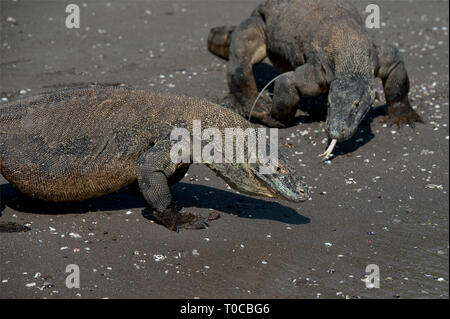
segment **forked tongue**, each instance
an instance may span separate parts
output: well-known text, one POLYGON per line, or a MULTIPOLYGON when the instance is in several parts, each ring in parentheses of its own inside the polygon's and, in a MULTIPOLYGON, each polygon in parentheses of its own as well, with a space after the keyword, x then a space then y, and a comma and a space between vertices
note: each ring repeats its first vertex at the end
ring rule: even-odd
POLYGON ((333 139, 324 153, 318 155, 318 157, 322 157, 323 162, 324 161, 328 159, 329 159, 336 144, 337 140, 338 139, 333 139))

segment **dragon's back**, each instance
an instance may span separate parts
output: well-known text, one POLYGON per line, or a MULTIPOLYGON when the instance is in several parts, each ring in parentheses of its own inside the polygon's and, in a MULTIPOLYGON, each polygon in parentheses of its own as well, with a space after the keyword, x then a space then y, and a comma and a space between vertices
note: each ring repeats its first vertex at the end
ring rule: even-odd
POLYGON ((342 24, 342 18, 349 23, 354 23, 349 20, 353 20, 363 28, 363 22, 360 15, 353 5, 344 0, 268 0, 257 8, 254 14, 261 14, 270 33, 278 29, 285 32, 295 32, 294 36, 311 34, 314 35, 318 28, 325 27, 336 24, 342 24))
POLYGON ((135 180, 135 164, 138 157, 153 143, 154 135, 148 123, 152 121, 152 116, 158 113, 158 106, 153 109, 145 103, 149 96, 147 92, 112 88, 85 88, 45 93, 38 96, 11 103, 0 110, 0 147, 1 173, 7 180, 24 193, 37 198, 55 201, 81 200, 112 192, 130 183, 135 180))
POLYGON ((346 1, 340 0, 333 1, 329 0, 269 0, 257 8, 253 14, 262 16, 265 23, 266 42, 268 56, 274 65, 287 65, 279 69, 283 71, 292 70, 308 61, 311 57, 316 55, 318 48, 329 56, 333 56, 338 52, 344 51, 346 46, 354 44, 358 46, 360 41, 365 41, 366 33, 362 19, 358 11, 346 1))

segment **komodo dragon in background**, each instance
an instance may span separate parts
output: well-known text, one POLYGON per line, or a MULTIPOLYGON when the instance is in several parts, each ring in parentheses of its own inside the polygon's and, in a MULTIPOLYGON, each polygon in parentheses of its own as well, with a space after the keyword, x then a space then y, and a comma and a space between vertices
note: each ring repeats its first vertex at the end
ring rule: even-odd
MULTIPOLYGON (((202 128, 215 127, 223 132, 224 128, 248 128, 252 125, 240 116, 225 108, 207 101, 188 97, 153 94, 145 91, 120 88, 79 88, 46 93, 20 101, 0 105, 0 172, 19 192, 38 199, 52 201, 79 201, 114 192, 137 180, 140 189, 146 200, 154 208, 154 216, 169 229, 175 230, 184 226, 201 229, 204 224, 201 217, 190 213, 182 212, 173 204, 169 185, 177 182, 183 178, 189 167, 189 163, 174 164, 170 157, 171 144, 170 133, 174 127, 185 128, 192 132, 193 120, 201 120, 202 128)), ((308 198, 308 189, 287 165, 279 154, 277 171, 269 176, 261 174, 256 164, 242 163, 222 164, 214 163, 206 164, 233 188, 247 194, 287 199, 293 201, 302 201, 308 198)))
MULTIPOLYGON (((421 118, 411 107, 408 99, 409 81, 403 60, 396 48, 388 45, 376 45, 369 38, 362 19, 356 9, 345 1, 317 0, 268 0, 256 8, 249 18, 236 27, 230 26, 212 28, 208 38, 208 49, 216 55, 229 60, 227 67, 227 78, 233 109, 248 119, 251 107, 258 95, 257 87, 252 70, 253 65, 262 62, 267 56, 277 70, 288 73, 275 80, 273 101, 262 95, 250 117, 270 127, 281 127, 290 123, 294 117, 301 97, 309 97, 328 93, 328 109, 326 127, 328 135, 334 142, 348 140, 356 131, 359 124, 371 107, 375 99, 374 76, 382 79, 387 105, 387 114, 391 122, 398 125, 422 122, 421 118)), ((331 151, 324 153, 327 158, 331 151)))

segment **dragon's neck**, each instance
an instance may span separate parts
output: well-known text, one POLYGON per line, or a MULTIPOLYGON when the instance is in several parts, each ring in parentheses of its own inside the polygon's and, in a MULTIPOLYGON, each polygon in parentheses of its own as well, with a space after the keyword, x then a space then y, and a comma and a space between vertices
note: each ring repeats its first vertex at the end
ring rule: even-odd
POLYGON ((373 63, 372 58, 373 52, 372 47, 372 43, 364 32, 359 30, 350 30, 346 28, 347 33, 343 30, 335 31, 334 38, 340 41, 333 41, 334 47, 332 51, 332 55, 334 64, 334 72, 337 77, 349 74, 357 74, 369 78, 373 76, 373 63))
POLYGON ((370 57, 368 55, 357 52, 348 51, 339 55, 335 60, 335 76, 338 77, 343 76, 349 74, 355 74, 360 75, 368 79, 372 77, 373 70, 372 72, 370 57))

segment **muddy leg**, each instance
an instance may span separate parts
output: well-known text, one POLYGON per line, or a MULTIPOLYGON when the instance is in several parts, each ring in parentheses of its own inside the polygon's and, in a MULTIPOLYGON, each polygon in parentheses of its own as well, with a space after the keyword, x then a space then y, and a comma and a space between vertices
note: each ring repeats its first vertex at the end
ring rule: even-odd
POLYGON ((412 108, 408 99, 409 85, 409 80, 403 60, 398 50, 394 47, 385 45, 387 46, 378 46, 377 50, 380 67, 376 75, 382 79, 387 105, 387 114, 391 123, 400 127, 403 124, 410 124, 413 128, 415 122, 424 122, 421 118, 412 108))
MULTIPOLYGON (((235 109, 238 113, 247 118, 249 114, 250 108, 258 94, 256 83, 253 73, 252 66, 262 61, 266 56, 266 51, 264 25, 263 19, 253 16, 244 21, 235 29, 231 35, 231 40, 229 57, 229 61, 227 67, 227 79, 230 93, 235 99, 236 104, 235 109)), ((267 99, 261 99, 255 109, 255 111, 259 111, 262 106, 268 111, 271 104, 263 106, 263 101, 268 102, 267 99)))
POLYGON ((181 213, 177 207, 173 204, 168 182, 168 177, 174 175, 177 169, 177 165, 173 163, 170 158, 170 143, 163 143, 157 144, 141 156, 138 161, 136 167, 136 173, 140 189, 146 200, 154 210, 154 216, 165 226, 169 229, 176 231, 180 228, 194 228, 199 229, 207 226, 202 217, 189 213, 181 213))

